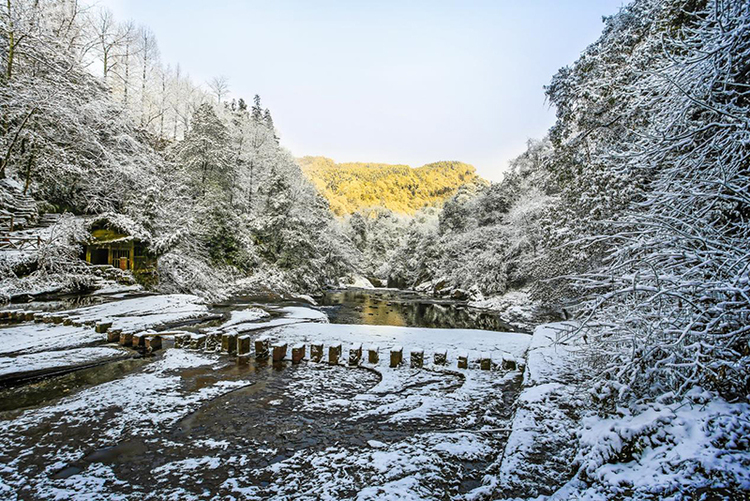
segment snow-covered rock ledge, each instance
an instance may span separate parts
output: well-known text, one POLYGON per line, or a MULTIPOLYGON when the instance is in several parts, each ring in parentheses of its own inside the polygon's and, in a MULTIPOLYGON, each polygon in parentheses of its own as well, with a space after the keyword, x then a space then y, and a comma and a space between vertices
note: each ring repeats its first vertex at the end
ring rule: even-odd
POLYGON ((508 499, 531 498, 556 500, 571 499, 599 500, 618 499, 697 499, 706 493, 708 499, 742 499, 750 490, 750 405, 745 402, 729 403, 713 393, 694 389, 680 399, 669 393, 651 402, 619 408, 606 415, 598 412, 591 397, 595 394, 601 399, 603 391, 582 356, 582 340, 557 343, 562 332, 571 328, 572 324, 558 323, 541 325, 534 332, 528 351, 523 390, 519 397, 510 435, 503 455, 490 469, 483 486, 473 491, 466 499, 508 499))
POLYGON ((524 375, 524 388, 519 397, 510 435, 503 455, 490 470, 491 474, 485 476, 484 486, 474 491, 472 499, 531 497, 551 494, 573 476, 571 465, 576 453, 576 430, 584 402, 577 384, 582 379, 583 369, 578 362, 580 347, 577 341, 558 343, 560 334, 574 328, 570 323, 543 324, 535 329, 527 354, 527 363, 524 375))

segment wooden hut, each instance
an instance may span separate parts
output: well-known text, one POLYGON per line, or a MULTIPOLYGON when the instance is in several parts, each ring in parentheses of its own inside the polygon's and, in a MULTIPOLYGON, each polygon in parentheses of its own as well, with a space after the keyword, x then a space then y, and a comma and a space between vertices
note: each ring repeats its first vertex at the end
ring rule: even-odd
POLYGON ((126 228, 130 225, 117 224, 122 222, 105 218, 101 218, 92 222, 89 227, 90 237, 85 243, 85 260, 89 263, 96 265, 108 265, 133 272, 136 276, 154 274, 156 267, 156 256, 150 253, 148 242, 144 236, 139 237, 135 234, 146 235, 141 231, 128 232, 126 228))

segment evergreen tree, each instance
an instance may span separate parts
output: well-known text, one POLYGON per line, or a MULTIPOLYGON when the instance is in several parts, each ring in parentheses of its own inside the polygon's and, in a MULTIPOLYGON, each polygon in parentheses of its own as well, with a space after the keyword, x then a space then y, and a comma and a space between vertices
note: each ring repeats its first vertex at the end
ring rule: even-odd
POLYGON ((214 107, 207 103, 203 103, 196 111, 193 116, 191 129, 183 141, 177 145, 176 157, 185 171, 193 187, 194 196, 205 197, 208 190, 223 191, 231 185, 230 152, 230 140, 227 127, 216 113, 214 107))

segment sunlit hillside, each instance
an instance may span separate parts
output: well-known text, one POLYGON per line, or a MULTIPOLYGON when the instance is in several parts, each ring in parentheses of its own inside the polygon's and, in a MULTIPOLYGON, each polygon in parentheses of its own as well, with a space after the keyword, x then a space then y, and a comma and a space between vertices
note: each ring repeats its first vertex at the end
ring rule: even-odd
POLYGON ((477 175, 473 166, 458 161, 445 161, 432 163, 416 168, 405 165, 399 165, 372 163, 345 163, 337 164, 330 158, 306 156, 297 160, 305 174, 328 200, 334 213, 339 216, 355 212, 361 208, 379 206, 401 213, 412 214, 424 206, 439 205, 454 194, 462 184, 488 184, 485 180, 477 175))

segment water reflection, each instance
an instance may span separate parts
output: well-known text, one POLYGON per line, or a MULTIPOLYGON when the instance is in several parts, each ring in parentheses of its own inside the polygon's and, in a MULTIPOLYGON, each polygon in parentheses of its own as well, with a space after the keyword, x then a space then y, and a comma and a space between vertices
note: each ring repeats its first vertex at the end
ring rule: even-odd
POLYGON ((320 301, 332 323, 348 324, 386 325, 410 327, 447 328, 460 328, 515 332, 520 332, 524 330, 501 319, 497 313, 493 311, 470 307, 464 302, 449 300, 426 299, 415 293, 391 290, 385 291, 352 289, 327 291, 320 301))

